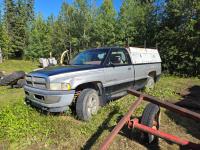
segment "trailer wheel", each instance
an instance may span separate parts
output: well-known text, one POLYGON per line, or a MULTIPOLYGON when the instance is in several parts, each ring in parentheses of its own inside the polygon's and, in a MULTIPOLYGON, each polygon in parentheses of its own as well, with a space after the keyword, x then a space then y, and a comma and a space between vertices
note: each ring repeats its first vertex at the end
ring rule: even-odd
MULTIPOLYGON (((149 103, 145 108, 142 115, 141 120, 141 124, 145 125, 154 129, 157 130, 159 129, 160 119, 159 121, 160 115, 160 110, 159 106, 152 103, 149 103)), ((155 141, 157 140, 157 136, 156 138, 154 135, 147 133, 142 132, 141 137, 143 141, 148 143, 150 144, 155 141)))
POLYGON ((76 104, 76 111, 78 118, 85 121, 89 120, 92 116, 92 115, 96 114, 99 108, 100 103, 98 93, 93 89, 88 88, 81 91, 81 92, 79 96, 78 97, 76 104))

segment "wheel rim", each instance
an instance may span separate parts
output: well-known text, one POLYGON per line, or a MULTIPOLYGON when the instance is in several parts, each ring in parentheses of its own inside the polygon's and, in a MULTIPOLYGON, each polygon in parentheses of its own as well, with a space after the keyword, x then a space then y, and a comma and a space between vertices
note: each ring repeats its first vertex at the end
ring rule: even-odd
POLYGON ((157 130, 158 128, 157 123, 158 125, 157 121, 154 120, 153 123, 152 129, 153 129, 157 130))
MULTIPOLYGON (((155 116, 153 121, 152 126, 151 128, 155 130, 158 130, 159 128, 159 111, 155 116)), ((151 134, 148 135, 153 138, 150 139, 153 139, 152 141, 150 141, 151 143, 154 139, 155 138, 155 136, 151 134)))
POLYGON ((92 96, 89 97, 88 102, 87 108, 88 110, 89 115, 93 115, 97 113, 98 106, 96 105, 98 105, 97 102, 97 98, 96 97, 92 95, 92 96))
POLYGON ((159 128, 159 111, 155 116, 153 121, 152 128, 158 130, 159 128))
POLYGON ((148 81, 147 86, 147 88, 153 88, 154 86, 154 81, 151 77, 148 81))

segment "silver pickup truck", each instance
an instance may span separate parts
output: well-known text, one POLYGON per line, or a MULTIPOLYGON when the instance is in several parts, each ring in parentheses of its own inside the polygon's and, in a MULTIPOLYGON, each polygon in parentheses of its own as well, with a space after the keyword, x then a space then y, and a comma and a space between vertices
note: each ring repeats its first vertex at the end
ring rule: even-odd
POLYGON ((112 47, 110 48, 97 48, 84 51, 80 53, 67 65, 50 67, 40 70, 32 72, 26 75, 26 85, 24 86, 25 96, 25 102, 40 109, 50 112, 65 112, 73 102, 76 106, 76 112, 78 117, 83 120, 89 120, 93 115, 97 113, 98 109, 110 100, 125 96, 127 89, 131 87, 136 89, 140 89, 146 86, 147 87, 151 88, 158 79, 161 73, 161 60, 158 51, 155 49, 149 49, 132 47, 126 48, 120 48, 112 47))

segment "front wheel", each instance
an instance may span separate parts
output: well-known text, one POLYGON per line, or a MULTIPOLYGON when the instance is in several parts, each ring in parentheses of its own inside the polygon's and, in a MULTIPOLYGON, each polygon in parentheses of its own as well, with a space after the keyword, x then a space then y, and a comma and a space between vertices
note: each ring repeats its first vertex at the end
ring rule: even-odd
POLYGON ((76 111, 78 118, 85 121, 89 120, 92 116, 96 114, 99 108, 100 104, 99 97, 97 91, 93 89, 88 88, 81 91, 81 92, 77 100, 76 105, 76 111))

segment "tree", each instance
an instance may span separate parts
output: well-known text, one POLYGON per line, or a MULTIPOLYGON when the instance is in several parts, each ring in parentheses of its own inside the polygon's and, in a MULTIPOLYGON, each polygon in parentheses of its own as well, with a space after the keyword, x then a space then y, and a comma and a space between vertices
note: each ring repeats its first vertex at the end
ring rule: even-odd
POLYGON ((146 43, 146 47, 153 47, 157 44, 160 51, 163 62, 163 69, 168 71, 170 73, 182 74, 195 76, 200 74, 200 12, 200 0, 195 0, 191 1, 187 0, 124 0, 119 13, 116 12, 112 0, 104 0, 101 6, 97 8, 96 0, 76 0, 71 4, 69 4, 64 1, 60 11, 58 17, 51 16, 47 19, 43 19, 41 15, 35 17, 34 12, 34 0, 4 0, 5 9, 4 16, 0 18, 0 45, 6 56, 20 57, 22 58, 24 54, 31 58, 35 58, 48 56, 51 51, 55 57, 59 57, 64 50, 71 49, 73 54, 77 53, 80 50, 93 47, 98 47, 118 45, 121 46, 127 45, 134 46, 144 46, 144 42, 146 43))
POLYGON ((9 59, 8 58, 10 54, 10 50, 9 52, 10 49, 9 44, 10 46, 10 41, 9 36, 7 32, 7 30, 4 22, 1 20, 0 23, 0 47, 3 53, 5 59, 9 59))
POLYGON ((60 57, 61 53, 67 49, 69 50, 70 48, 70 44, 71 46, 72 42, 74 47, 76 44, 76 39, 74 43, 73 41, 73 37, 72 36, 73 32, 72 30, 74 27, 73 15, 74 9, 73 7, 69 5, 65 2, 63 2, 60 13, 59 14, 58 19, 54 22, 53 29, 52 39, 53 53, 54 56, 59 57, 60 57))
POLYGON ((158 37, 159 39, 159 43, 161 50, 161 55, 163 59, 164 63, 164 69, 168 70, 171 73, 181 74, 196 75, 200 74, 200 45, 199 41, 200 39, 200 27, 199 29, 200 23, 200 1, 196 0, 195 1, 181 0, 174 0, 170 1, 167 1, 164 11, 162 19, 162 23, 160 28, 160 32, 158 37))
POLYGON ((6 0, 4 1, 5 9, 4 15, 5 17, 5 23, 8 35, 10 40, 9 44, 10 44, 9 48, 11 49, 7 50, 10 52, 6 53, 11 55, 12 51, 13 53, 12 45, 12 41, 14 41, 13 34, 14 36, 13 29, 15 25, 15 19, 14 21, 15 12, 15 5, 13 1, 14 0, 6 0))
POLYGON ((97 16, 95 18, 95 23, 94 30, 92 36, 92 41, 94 44, 92 45, 99 46, 108 46, 115 45, 116 41, 115 42, 116 38, 115 30, 116 22, 116 12, 114 8, 112 0, 104 0, 102 4, 97 12, 97 16))
POLYGON ((11 0, 5 0, 5 15, 6 23, 9 35, 11 47, 11 53, 12 57, 21 57, 22 59, 25 50, 27 46, 28 32, 27 34, 28 22, 30 22, 33 18, 33 0, 19 0, 15 1, 11 0))
POLYGON ((28 47, 25 55, 29 58, 33 59, 43 57, 48 57, 50 52, 52 52, 51 37, 51 30, 50 28, 47 24, 43 19, 41 15, 39 15, 35 20, 33 23, 33 28, 32 26, 31 32, 29 38, 29 43, 30 43, 28 47))
POLYGON ((76 0, 74 4, 74 10, 75 8, 74 15, 73 14, 74 18, 75 27, 73 31, 76 31, 74 35, 78 40, 80 50, 81 49, 88 48, 90 39, 90 35, 89 35, 91 27, 92 19, 91 13, 89 9, 89 3, 88 5, 87 0, 76 0))
POLYGON ((118 24, 117 28, 118 34, 118 41, 120 45, 125 45, 125 43, 131 45, 137 45, 141 46, 144 44, 144 40, 150 44, 147 45, 152 46, 152 44, 151 39, 152 39, 154 35, 152 36, 150 36, 152 32, 153 19, 152 14, 153 10, 153 6, 152 2, 148 2, 137 0, 124 0, 121 8, 120 11, 118 19, 118 24))
POLYGON ((34 2, 36 1, 32 0, 26 0, 26 13, 27 21, 32 22, 34 19, 34 2))
POLYGON ((10 33, 10 35, 12 34, 12 30, 15 25, 15 18, 14 20, 15 14, 15 5, 13 1, 14 0, 6 0, 4 1, 5 9, 5 13, 4 11, 5 15, 4 13, 6 21, 9 33, 10 33))

